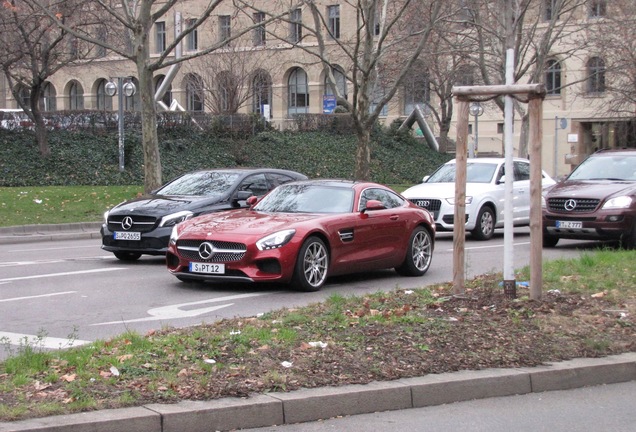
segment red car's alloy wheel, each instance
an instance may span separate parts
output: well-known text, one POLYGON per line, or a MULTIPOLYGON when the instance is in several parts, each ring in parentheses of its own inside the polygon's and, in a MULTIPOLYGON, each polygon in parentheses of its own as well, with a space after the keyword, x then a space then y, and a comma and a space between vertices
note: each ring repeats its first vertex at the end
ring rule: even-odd
POLYGON ((324 283, 327 277, 329 262, 328 252, 326 246, 322 240, 317 237, 311 237, 305 241, 300 250, 295 270, 294 279, 292 284, 303 291, 318 291, 324 283))

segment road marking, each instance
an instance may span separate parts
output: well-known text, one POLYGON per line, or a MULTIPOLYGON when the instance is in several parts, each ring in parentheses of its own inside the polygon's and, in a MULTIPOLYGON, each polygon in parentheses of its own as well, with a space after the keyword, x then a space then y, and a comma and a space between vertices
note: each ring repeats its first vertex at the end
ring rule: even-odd
POLYGON ((0 303, 14 301, 31 299, 61 295, 72 294, 77 292, 75 291, 69 291, 65 292, 61 292, 32 296, 18 297, 6 299, 0 299, 0 303))
POLYGON ((73 346, 78 346, 88 344, 93 342, 84 340, 64 338, 43 337, 35 335, 22 334, 6 332, 0 332, 0 344, 8 343, 12 345, 25 346, 29 345, 35 348, 58 349, 69 348, 73 346))
POLYGON ((61 276, 67 276, 105 272, 120 270, 126 270, 126 268, 109 268, 107 269, 97 269, 71 272, 55 273, 39 275, 18 277, 14 278, 8 278, 0 279, 0 283, 5 282, 23 280, 45 278, 61 276))
POLYGON ((95 257, 86 257, 63 259, 40 260, 32 261, 4 262, 0 263, 0 267, 12 267, 26 265, 51 264, 54 263, 66 262, 87 261, 104 260, 115 259, 111 256, 97 256, 95 257))
POLYGON ((94 245, 90 245, 88 246, 83 246, 65 247, 43 248, 38 247, 37 249, 33 248, 27 249, 12 249, 12 253, 17 252, 32 252, 35 250, 39 251, 58 250, 68 250, 84 248, 90 248, 94 249, 97 247, 94 245))
MULTIPOLYGON (((499 245, 491 245, 483 246, 465 247, 465 250, 477 250, 482 249, 499 248, 503 248, 503 244, 499 245)), ((514 246, 529 245, 530 245, 530 242, 521 242, 517 243, 514 243, 514 246)), ((454 248, 452 248, 445 250, 448 252, 452 252, 454 248)))
POLYGON ((184 318, 190 318, 194 317, 234 305, 234 303, 220 305, 200 308, 195 308, 187 309, 188 307, 202 305, 212 303, 223 302, 246 298, 261 296, 272 293, 250 293, 204 300, 193 302, 171 305, 150 309, 146 312, 152 316, 148 317, 126 320, 121 320, 92 324, 93 326, 119 324, 124 323, 141 322, 161 320, 168 320, 184 318))

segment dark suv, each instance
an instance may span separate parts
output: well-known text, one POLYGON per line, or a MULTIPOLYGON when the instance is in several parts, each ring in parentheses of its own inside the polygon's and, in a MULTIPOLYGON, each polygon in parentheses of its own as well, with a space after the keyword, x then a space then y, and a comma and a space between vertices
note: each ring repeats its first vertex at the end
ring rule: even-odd
POLYGON ((636 248, 636 149, 614 149, 599 151, 589 156, 565 179, 556 185, 543 197, 543 245, 549 247, 555 246, 560 238, 587 240, 618 240, 624 248, 632 249, 636 248))

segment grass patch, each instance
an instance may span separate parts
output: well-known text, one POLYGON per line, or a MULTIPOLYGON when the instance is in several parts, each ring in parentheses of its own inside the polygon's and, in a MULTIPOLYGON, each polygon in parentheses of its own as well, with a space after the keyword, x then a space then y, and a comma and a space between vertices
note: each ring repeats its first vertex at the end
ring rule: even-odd
POLYGON ((102 221, 104 212, 120 202, 133 198, 143 191, 143 186, 48 186, 46 187, 0 187, 0 210, 4 216, 0 220, 0 226, 9 226, 39 224, 51 224, 102 221))

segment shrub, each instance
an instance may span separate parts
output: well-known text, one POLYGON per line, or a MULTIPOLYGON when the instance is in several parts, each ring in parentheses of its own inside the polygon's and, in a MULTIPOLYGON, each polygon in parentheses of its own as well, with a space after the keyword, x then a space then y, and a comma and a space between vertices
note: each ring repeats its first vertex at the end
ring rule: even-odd
MULTIPOLYGON (((345 133, 339 130, 288 132, 268 130, 256 133, 246 133, 237 138, 232 134, 216 134, 213 129, 192 127, 188 122, 175 121, 171 126, 158 129, 159 137, 163 180, 167 181, 185 172, 199 169, 241 166, 259 167, 264 166, 296 170, 312 177, 353 178, 356 152, 356 139, 350 129, 345 133)), ((33 131, 0 131, 0 187, 22 186, 73 185, 118 185, 143 184, 143 158, 140 129, 126 125, 125 144, 125 171, 119 172, 118 131, 106 128, 97 135, 90 130, 51 130, 49 137, 51 156, 47 158, 40 157, 33 131)), ((422 177, 450 158, 430 150, 427 145, 419 143, 408 134, 398 136, 387 128, 377 127, 372 134, 372 179, 383 183, 402 184, 416 183, 422 177)), ((323 116, 332 121, 334 116, 323 116)))

